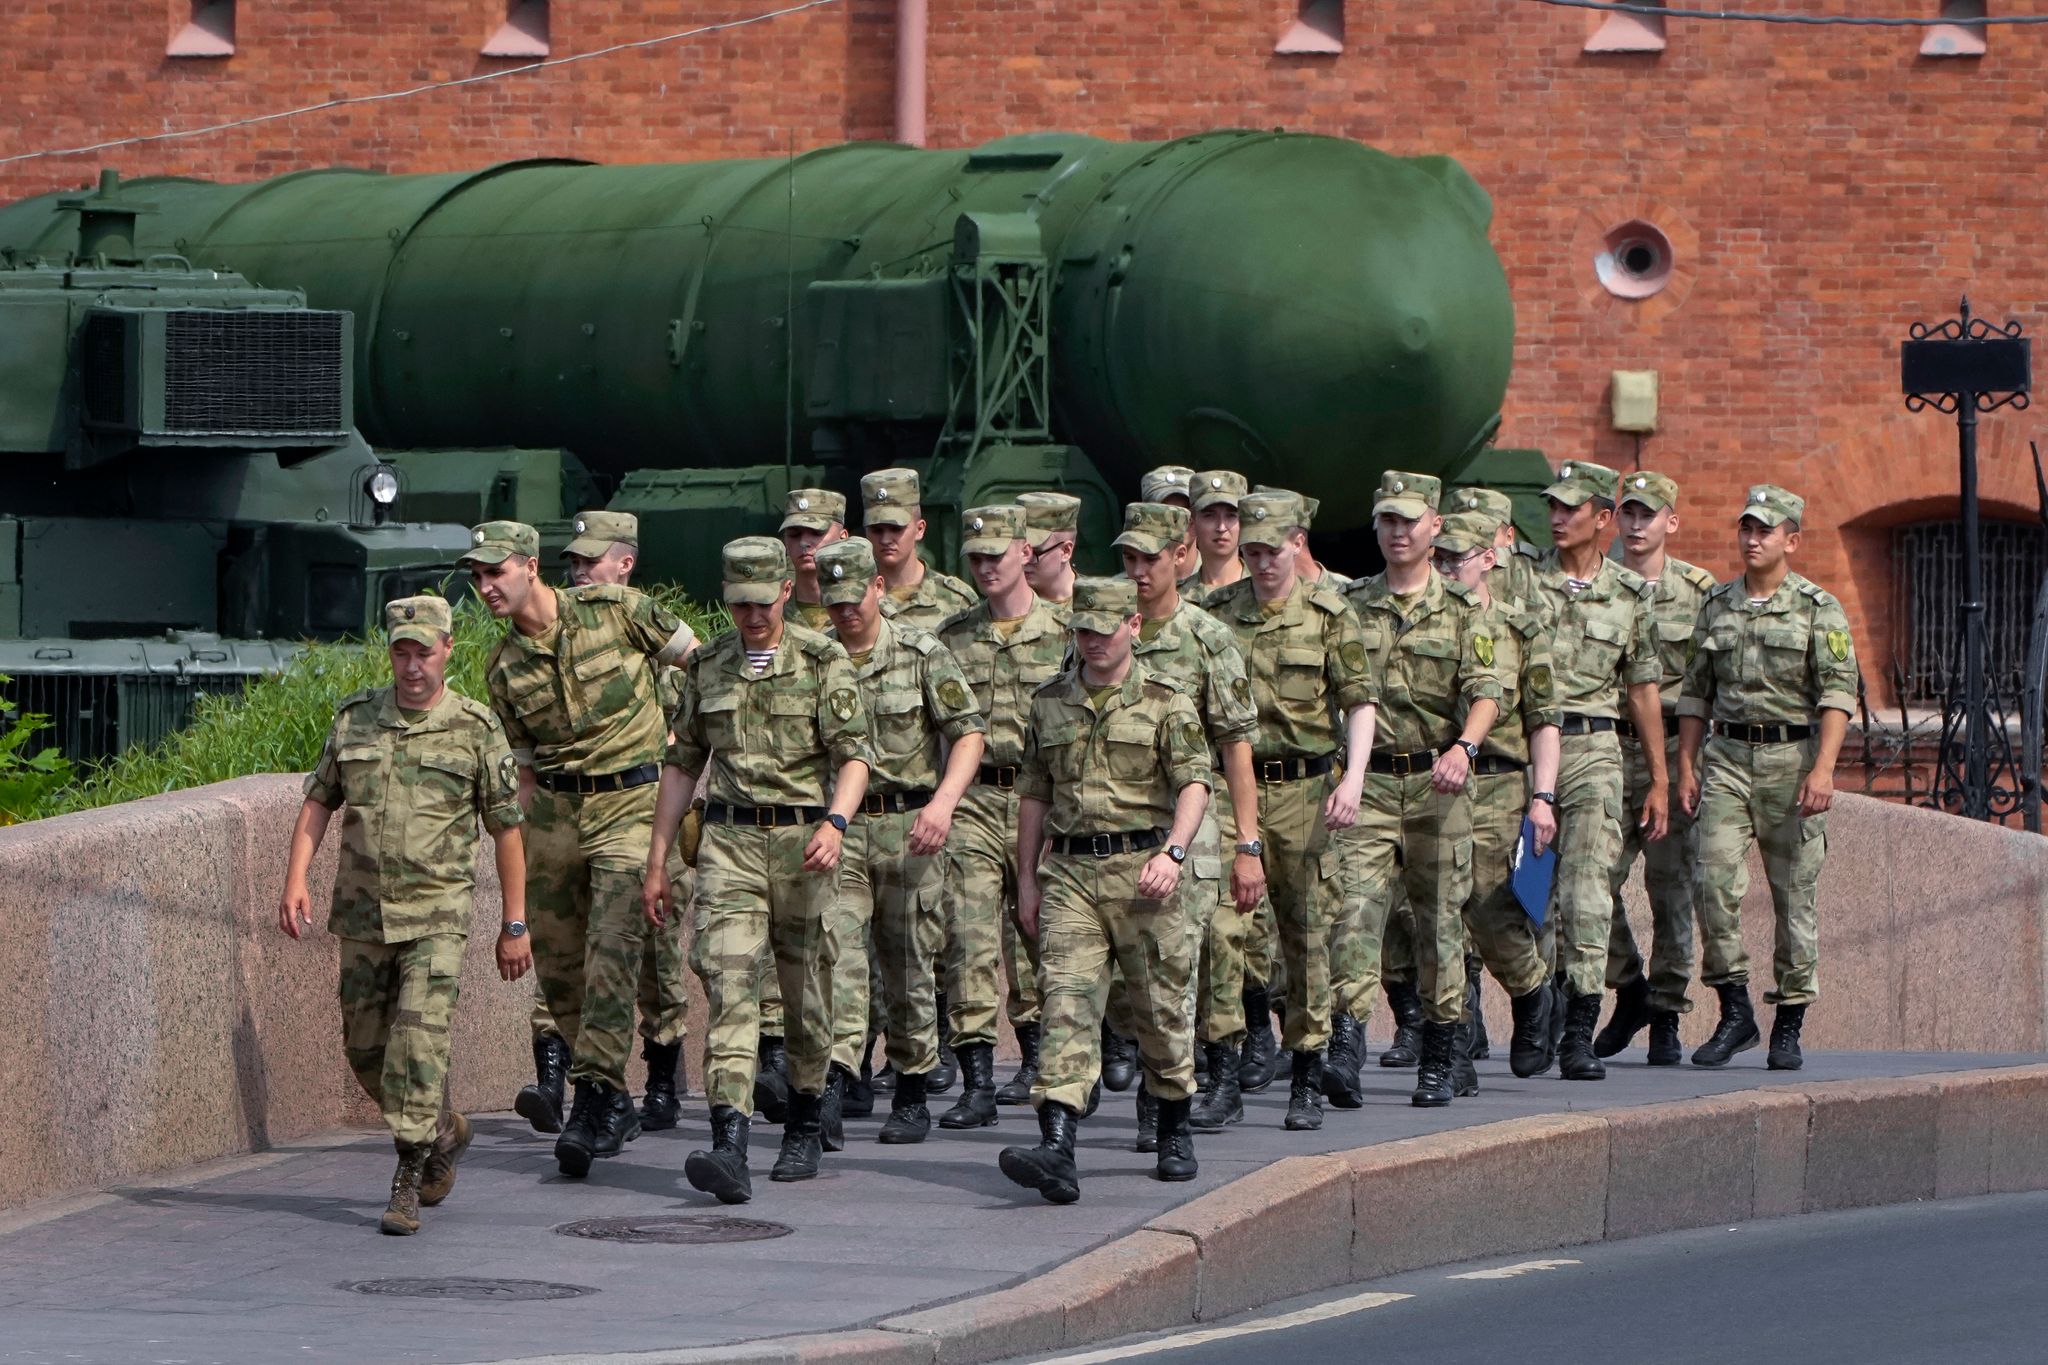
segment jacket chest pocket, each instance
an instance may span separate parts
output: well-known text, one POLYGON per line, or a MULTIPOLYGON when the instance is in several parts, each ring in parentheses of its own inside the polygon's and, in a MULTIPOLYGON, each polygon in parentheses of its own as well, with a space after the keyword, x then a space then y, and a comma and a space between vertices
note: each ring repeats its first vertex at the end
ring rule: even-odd
POLYGON ((413 803, 415 811, 458 816, 472 809, 477 773, 476 761, 473 755, 454 749, 428 749, 419 754, 417 783, 413 803))
POLYGON ((922 750, 927 731, 922 722, 923 698, 917 691, 893 691, 879 694, 871 699, 870 706, 878 749, 885 753, 902 756, 914 755, 922 750))
POLYGON ((1102 729, 1105 764, 1113 778, 1119 781, 1137 783, 1149 780, 1157 765, 1155 751, 1156 727, 1141 720, 1118 720, 1105 723, 1102 729))
POLYGON ((336 753, 336 760, 341 776, 345 802, 351 805, 366 809, 380 804, 384 796, 385 751, 376 744, 345 745, 336 753))
POLYGON ((766 730, 770 747, 777 754, 795 757, 805 756, 817 748, 816 715, 817 698, 808 690, 794 692, 777 691, 770 694, 765 703, 766 730))
POLYGON ((1625 625, 1605 615, 1587 617, 1583 622, 1581 656, 1575 662, 1574 672, 1599 679, 1605 679, 1617 673, 1628 636, 1625 625))
POLYGON ((1694 625, 1688 620, 1659 620, 1655 626, 1661 662, 1667 675, 1681 673, 1691 659, 1694 625))
POLYGON ((1450 696, 1460 659, 1457 640, 1434 635, 1411 638, 1407 643, 1406 670, 1411 691, 1422 698, 1434 700, 1450 696))
POLYGON ((739 697, 736 692, 703 695, 698 702, 697 711, 703 730, 706 747, 714 751, 733 753, 742 752, 739 741, 739 697))
POLYGON ((1739 627, 1728 625, 1715 628, 1699 641, 1698 651, 1707 658, 1707 665, 1716 683, 1722 685, 1731 685, 1739 681, 1742 669, 1741 634, 1739 627))
POLYGON ((1273 685, 1276 696, 1284 702, 1313 705, 1322 702, 1325 693, 1324 658, 1320 650, 1295 647, 1283 647, 1277 651, 1273 676, 1273 685))
POLYGON ((1060 785, 1078 783, 1081 779, 1087 736, 1086 728, 1077 721, 1062 721, 1044 727, 1037 733, 1036 740, 1038 751, 1054 783, 1060 785))
POLYGON ((577 696, 585 708, 612 710, 624 704, 633 682, 624 665, 624 656, 616 644, 608 645, 577 661, 572 670, 577 696))
POLYGON ((986 655, 973 654, 957 657, 961 672, 976 701, 977 709, 985 716, 990 714, 993 701, 994 672, 992 662, 986 655))
POLYGON ((563 743, 570 738, 561 709, 557 703, 558 694, 552 671, 536 671, 509 684, 507 690, 507 704, 521 726, 536 740, 546 743, 563 743))
POLYGON ((1809 638, 1808 631, 1792 624, 1774 624, 1761 627, 1755 633, 1757 645, 1751 654, 1751 682, 1773 681, 1781 683, 1805 678, 1806 670, 1806 654, 1809 638))

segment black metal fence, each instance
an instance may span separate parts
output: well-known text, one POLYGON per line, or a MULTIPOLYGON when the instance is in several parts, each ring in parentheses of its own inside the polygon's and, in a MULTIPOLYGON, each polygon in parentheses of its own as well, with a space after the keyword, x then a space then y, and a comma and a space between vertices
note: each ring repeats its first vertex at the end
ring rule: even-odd
MULTIPOLYGON (((1956 605, 1965 599, 1958 521, 1938 521, 1901 526, 1894 531, 1893 616, 1901 702, 1908 705, 1937 705, 1961 687, 1956 672, 1961 655, 1963 622, 1956 605)), ((1982 525, 1981 558, 1986 603, 1987 681, 1990 693, 2015 709, 2020 698, 2037 594, 2048 570, 2048 530, 2038 523, 1987 521, 1982 525)))

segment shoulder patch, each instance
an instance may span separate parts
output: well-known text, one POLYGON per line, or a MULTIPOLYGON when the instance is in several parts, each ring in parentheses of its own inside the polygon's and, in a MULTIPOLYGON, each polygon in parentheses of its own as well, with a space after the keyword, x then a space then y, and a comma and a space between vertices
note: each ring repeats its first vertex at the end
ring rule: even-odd
POLYGON ((970 707, 971 698, 964 683, 956 678, 947 678, 940 683, 937 689, 937 696, 940 703, 950 711, 957 712, 964 711, 970 707))

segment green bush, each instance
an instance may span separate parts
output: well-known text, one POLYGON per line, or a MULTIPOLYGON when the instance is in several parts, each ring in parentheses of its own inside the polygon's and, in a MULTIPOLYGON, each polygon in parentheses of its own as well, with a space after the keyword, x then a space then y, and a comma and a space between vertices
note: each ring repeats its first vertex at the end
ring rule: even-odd
MULTIPOLYGON (((0 698, 0 826, 34 818, 52 797, 72 782, 72 765, 52 746, 30 751, 29 742, 38 734, 51 727, 47 716, 39 713, 15 713, 0 698)), ((0 673, 0 685, 10 681, 7 675, 0 673)))
MULTIPOLYGON (((389 684, 389 665, 382 639, 310 644, 283 672, 260 678, 238 695, 197 697, 190 724, 153 746, 132 749, 73 778, 68 767, 22 808, 21 819, 62 814, 257 773, 308 771, 317 759, 339 701, 356 691, 389 684)), ((505 629, 472 594, 456 603, 453 647, 448 684, 462 694, 484 701, 483 669, 505 629)), ((723 608, 707 609, 663 588, 654 592, 707 640, 730 625, 723 608)), ((7 751, 0 746, 0 811, 6 807, 7 751)))

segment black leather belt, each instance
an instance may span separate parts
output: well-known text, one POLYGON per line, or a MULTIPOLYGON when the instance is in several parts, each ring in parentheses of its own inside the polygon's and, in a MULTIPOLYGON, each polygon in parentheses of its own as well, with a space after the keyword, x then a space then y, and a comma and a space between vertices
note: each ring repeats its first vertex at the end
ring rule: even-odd
POLYGON ((552 792, 582 794, 606 793, 639 787, 659 781, 660 765, 649 763, 615 773, 593 775, 535 770, 533 776, 537 785, 552 792))
MULTIPOLYGON (((1622 738, 1634 740, 1639 738, 1638 730, 1631 718, 1618 718, 1615 722, 1615 730, 1622 738)), ((1678 717, 1675 711, 1662 711, 1664 734, 1667 741, 1675 737, 1677 733, 1678 717)))
POLYGON ((1524 772, 1527 766, 1525 763, 1497 755, 1482 755, 1471 764, 1473 773, 1484 775, 1495 775, 1524 772))
POLYGON ((1441 753, 1435 749, 1393 754, 1373 754, 1368 761, 1368 771, 1379 774, 1410 775, 1430 772, 1441 753))
POLYGON ((1019 769, 1017 765, 981 765, 978 780, 981 785, 993 786, 1003 790, 1013 789, 1019 769))
POLYGON ((1318 757, 1254 760, 1256 780, 1268 784, 1294 781, 1328 774, 1335 766, 1335 756, 1326 754, 1318 757))
POLYGON ((1812 725, 1732 723, 1715 721, 1712 730, 1719 737, 1754 745, 1782 743, 1802 741, 1816 734, 1816 727, 1812 725))
POLYGON ((821 822, 827 814, 826 808, 811 806, 739 806, 710 801, 705 808, 705 819, 710 822, 765 828, 798 826, 821 822))
POLYGON ((930 789, 906 792, 882 794, 869 794, 863 797, 862 812, 870 816, 910 812, 927 806, 935 796, 930 789))
POLYGON ((1613 731, 1618 728, 1617 719, 1610 717, 1599 717, 1567 712, 1562 718, 1560 726, 1561 735, 1577 735, 1613 731))
POLYGON ((1050 839, 1050 851, 1055 854, 1107 857, 1127 852, 1143 851, 1159 847, 1166 842, 1165 832, 1155 829, 1137 832, 1066 836, 1055 836, 1050 839))

